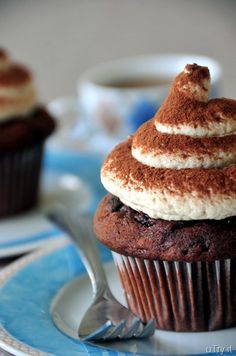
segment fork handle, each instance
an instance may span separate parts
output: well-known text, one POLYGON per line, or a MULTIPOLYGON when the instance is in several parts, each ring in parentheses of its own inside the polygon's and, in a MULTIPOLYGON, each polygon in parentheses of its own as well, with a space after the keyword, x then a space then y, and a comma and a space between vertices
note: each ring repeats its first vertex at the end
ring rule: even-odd
POLYGON ((110 294, 110 291, 107 280, 101 261, 96 243, 94 239, 86 235, 85 231, 82 231, 81 226, 76 219, 77 215, 71 216, 67 209, 60 209, 60 211, 54 212, 49 214, 49 218, 54 222, 66 232, 67 232, 75 244, 77 245, 81 259, 89 275, 92 285, 93 295, 93 299, 97 298, 102 295, 110 294))

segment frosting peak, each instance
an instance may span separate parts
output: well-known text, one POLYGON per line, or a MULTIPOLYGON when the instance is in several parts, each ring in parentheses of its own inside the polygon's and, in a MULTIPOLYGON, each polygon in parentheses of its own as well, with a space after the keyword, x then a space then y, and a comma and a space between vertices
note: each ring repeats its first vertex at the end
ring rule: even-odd
POLYGON ((189 64, 185 66, 184 70, 175 80, 173 84, 173 90, 178 90, 186 96, 192 100, 196 100, 202 102, 206 102, 208 101, 210 85, 210 75, 209 71, 207 67, 203 67, 196 64, 189 64))
POLYGON ((177 76, 172 85, 170 92, 168 96, 155 116, 155 126, 158 131, 164 133, 188 135, 194 137, 217 136, 227 135, 236 132, 236 101, 224 98, 208 100, 210 88, 210 76, 208 68, 199 66, 195 64, 185 66, 184 71, 177 76))
POLYGON ((29 70, 23 66, 15 63, 11 61, 7 54, 4 50, 0 49, 0 121, 5 121, 9 120, 14 117, 20 117, 24 118, 36 105, 36 92, 32 80, 32 76, 29 70))
POLYGON ((154 118, 143 124, 133 136, 115 148, 104 162, 101 174, 102 182, 109 192, 119 197, 122 202, 132 208, 143 212, 154 218, 160 218, 168 220, 185 220, 222 219, 236 215, 236 101, 225 98, 208 100, 210 84, 210 77, 208 68, 194 65, 187 65, 182 73, 176 77, 168 96, 154 118))

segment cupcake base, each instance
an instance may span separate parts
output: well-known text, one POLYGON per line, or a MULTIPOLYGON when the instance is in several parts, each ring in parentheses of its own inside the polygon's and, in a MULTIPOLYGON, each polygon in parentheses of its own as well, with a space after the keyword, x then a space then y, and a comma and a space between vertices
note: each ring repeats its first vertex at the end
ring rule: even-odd
POLYGON ((4 217, 19 213, 34 207, 37 203, 38 197, 39 180, 43 150, 43 143, 42 143, 19 152, 6 154, 0 157, 0 217, 4 217))
POLYGON ((145 322, 150 319, 155 319, 157 329, 177 331, 209 331, 228 328, 236 326, 236 259, 232 259, 218 260, 214 262, 169 262, 158 260, 151 260, 129 257, 113 252, 114 261, 117 267, 129 307, 136 314, 145 322))

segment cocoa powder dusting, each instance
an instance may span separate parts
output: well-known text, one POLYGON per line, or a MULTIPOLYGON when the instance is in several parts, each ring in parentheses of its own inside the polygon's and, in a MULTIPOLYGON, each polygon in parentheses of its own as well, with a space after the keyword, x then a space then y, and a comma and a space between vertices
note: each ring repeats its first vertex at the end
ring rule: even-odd
POLYGON ((209 197, 214 194, 229 198, 236 197, 236 165, 220 168, 204 169, 206 168, 174 169, 154 168, 141 163, 132 156, 132 148, 141 148, 142 152, 156 154, 164 153, 168 154, 181 153, 184 158, 193 155, 200 157, 207 155, 213 157, 217 152, 230 153, 236 152, 236 135, 229 135, 220 137, 193 137, 181 135, 173 135, 157 132, 154 122, 176 126, 185 124, 194 127, 208 127, 208 125, 228 120, 236 120, 236 100, 222 98, 210 100, 206 102, 195 100, 199 88, 208 91, 208 87, 209 69, 195 64, 186 66, 184 71, 174 81, 169 95, 153 119, 141 126, 135 135, 119 145, 113 150, 103 164, 102 172, 104 176, 111 173, 114 179, 120 179, 125 186, 130 187, 136 190, 148 189, 160 191, 167 191, 180 196, 187 193, 196 195, 201 198, 209 197), (196 84, 191 91, 191 84, 196 84), (197 92, 194 91, 197 86, 197 92))
POLYGON ((187 64, 185 67, 184 71, 182 72, 175 78, 174 83, 178 83, 177 85, 181 87, 182 87, 190 82, 191 83, 200 85, 203 89, 207 90, 207 88, 204 88, 204 80, 209 80, 210 78, 210 73, 208 67, 200 66, 195 63, 193 64, 187 64))
POLYGON ((102 171, 105 176, 107 172, 112 172, 114 177, 121 180, 124 185, 132 184, 132 187, 137 190, 148 189, 162 191, 166 190, 170 193, 181 195, 185 193, 191 193, 195 192, 199 197, 206 197, 212 194, 225 195, 223 196, 229 197, 236 196, 236 165, 221 169, 204 169, 202 168, 174 170, 170 169, 162 169, 150 167, 139 162, 133 158, 131 152, 132 138, 130 138, 116 147, 109 155, 103 164, 102 171))
POLYGON ((20 85, 25 83, 31 79, 31 73, 24 67, 20 65, 11 65, 8 70, 4 71, 0 71, 0 86, 11 86, 20 85))
POLYGON ((158 155, 163 153, 167 154, 171 154, 175 153, 182 154, 182 156, 190 156, 193 154, 197 156, 209 155, 210 157, 214 157, 215 153, 221 151, 225 153, 236 152, 236 135, 231 135, 215 137, 194 137, 183 135, 175 135, 164 133, 158 132, 154 124, 154 120, 149 120, 140 127, 133 137, 132 148, 140 148, 143 153, 150 153, 158 155))
POLYGON ((204 90, 208 91, 204 86, 204 79, 206 80, 210 78, 208 68, 199 66, 196 64, 185 66, 188 73, 184 72, 180 73, 176 78, 173 83, 169 94, 156 114, 155 119, 157 123, 166 124, 172 126, 184 125, 185 124, 195 127, 199 126, 207 128, 210 123, 221 122, 224 120, 221 116, 227 116, 227 119, 231 118, 236 120, 236 100, 227 99, 225 98, 213 99, 206 102, 199 101, 194 99, 194 95, 189 90, 187 93, 182 90, 185 85, 191 84, 200 86, 204 90))

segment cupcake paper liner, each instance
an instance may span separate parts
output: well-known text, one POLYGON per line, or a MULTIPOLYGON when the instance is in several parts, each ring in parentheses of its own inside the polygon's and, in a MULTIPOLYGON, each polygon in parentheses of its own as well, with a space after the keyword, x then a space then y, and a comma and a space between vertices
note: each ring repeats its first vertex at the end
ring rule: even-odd
POLYGON ((31 208, 37 204, 38 197, 39 179, 43 150, 43 143, 23 151, 6 155, 0 157, 0 217, 8 216, 22 212, 31 208))
POLYGON ((124 256, 117 253, 113 252, 113 257, 118 270, 129 307, 136 314, 145 322, 151 319, 155 319, 157 328, 165 330, 182 331, 207 331, 227 328, 236 326, 236 259, 228 259, 220 261, 208 262, 196 262, 192 263, 180 262, 170 262, 158 260, 149 260, 124 256))

